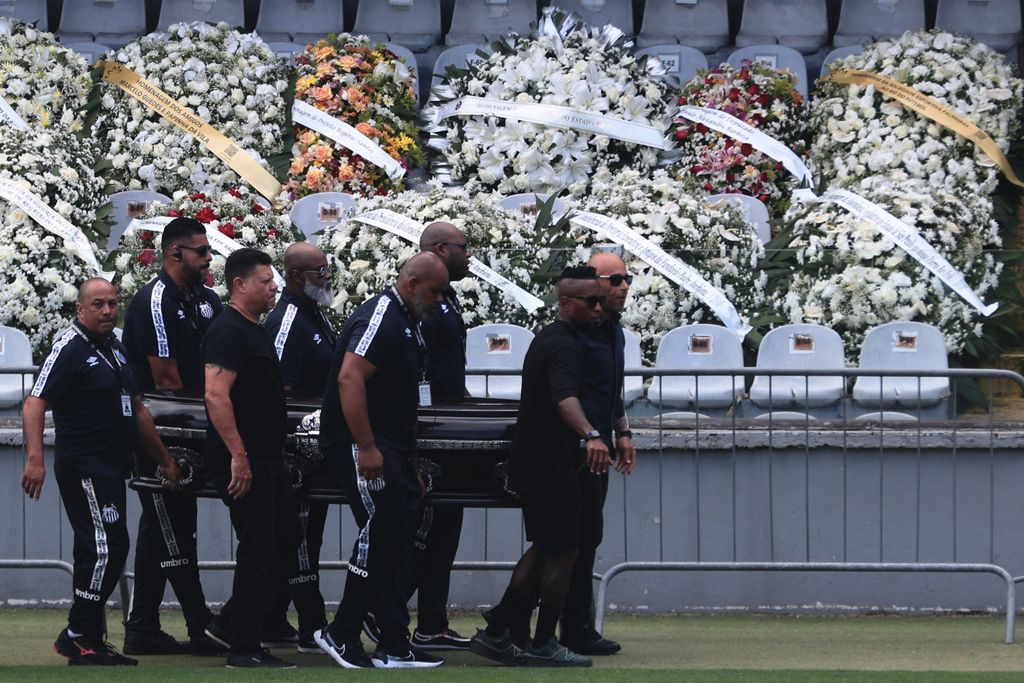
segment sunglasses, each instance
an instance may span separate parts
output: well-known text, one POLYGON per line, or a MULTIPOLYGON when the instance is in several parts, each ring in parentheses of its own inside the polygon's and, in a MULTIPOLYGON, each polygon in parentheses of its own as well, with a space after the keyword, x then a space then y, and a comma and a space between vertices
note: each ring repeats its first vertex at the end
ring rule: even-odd
POLYGON ((465 252, 469 251, 468 250, 468 243, 464 242, 460 243, 446 242, 441 242, 442 245, 457 247, 461 249, 465 252))
POLYGON ((314 273, 318 275, 323 278, 331 277, 332 271, 329 266, 325 265, 320 267, 319 269, 311 270, 304 270, 301 272, 308 273, 314 273))
POLYGON ((193 247, 184 245, 177 245, 178 248, 184 249, 195 252, 198 256, 203 257, 207 255, 211 252, 211 248, 209 245, 205 245, 197 247, 193 247))
POLYGON ((634 276, 630 274, 623 274, 615 273, 617 274, 603 275, 596 276, 600 279, 607 279, 611 286, 616 287, 620 286, 624 282, 631 285, 634 276))
POLYGON ((586 296, 566 295, 566 298, 570 298, 580 300, 585 302, 588 308, 595 309, 600 305, 602 306, 606 303, 607 297, 596 295, 586 296))

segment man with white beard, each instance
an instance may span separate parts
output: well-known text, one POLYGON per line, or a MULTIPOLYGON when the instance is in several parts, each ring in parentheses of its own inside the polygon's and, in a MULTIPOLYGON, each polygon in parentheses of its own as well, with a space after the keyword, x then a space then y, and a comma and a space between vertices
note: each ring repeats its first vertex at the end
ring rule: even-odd
MULTIPOLYGON (((279 301, 264 323, 277 353, 286 394, 293 397, 319 400, 323 394, 333 358, 337 334, 321 308, 330 305, 334 298, 332 275, 324 252, 310 243, 300 242, 287 247, 284 256, 286 285, 279 301)), ((328 503, 305 501, 300 490, 298 499, 302 536, 299 549, 299 572, 289 593, 286 586, 278 586, 279 594, 269 602, 262 629, 261 644, 266 647, 295 645, 301 653, 323 654, 311 635, 326 624, 324 602, 319 587, 319 556, 328 509, 328 503), (299 620, 297 639, 286 617, 289 597, 294 598, 299 620)))

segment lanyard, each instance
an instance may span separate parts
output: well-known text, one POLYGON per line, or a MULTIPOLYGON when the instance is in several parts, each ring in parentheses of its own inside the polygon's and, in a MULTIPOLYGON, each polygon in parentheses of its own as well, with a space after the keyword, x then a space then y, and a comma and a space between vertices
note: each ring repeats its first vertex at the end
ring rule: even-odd
POLYGON ((97 355, 114 373, 117 379, 122 392, 127 393, 121 369, 121 365, 113 349, 110 350, 111 359, 109 359, 97 345, 93 339, 82 329, 78 321, 75 321, 74 327, 79 336, 87 342, 93 348, 97 355))
POLYGON ((391 285, 391 291, 399 307, 407 318, 414 332, 418 349, 419 361, 420 381, 425 380, 426 376, 426 365, 425 361, 427 352, 427 345, 418 324, 414 322, 412 317, 403 299, 395 286, 391 285))

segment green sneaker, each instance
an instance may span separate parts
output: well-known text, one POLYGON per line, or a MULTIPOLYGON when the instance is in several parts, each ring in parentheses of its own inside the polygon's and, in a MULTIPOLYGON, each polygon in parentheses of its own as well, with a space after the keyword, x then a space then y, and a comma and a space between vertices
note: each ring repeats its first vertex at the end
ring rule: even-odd
POLYGON ((540 647, 532 646, 519 654, 517 664, 521 666, 542 667, 591 667, 593 662, 590 657, 578 654, 559 644, 553 636, 547 643, 540 647))
POLYGON ((503 665, 520 665, 519 658, 523 651, 515 645, 506 629, 501 636, 495 637, 488 635, 485 630, 478 630, 475 636, 471 639, 468 647, 469 651, 503 665))

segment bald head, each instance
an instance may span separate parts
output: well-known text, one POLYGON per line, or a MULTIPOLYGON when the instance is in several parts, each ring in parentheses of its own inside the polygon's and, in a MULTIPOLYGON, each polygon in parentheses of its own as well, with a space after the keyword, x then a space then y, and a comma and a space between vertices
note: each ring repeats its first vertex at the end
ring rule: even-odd
POLYGON ((597 252, 592 255, 588 261, 587 265, 594 268, 598 276, 616 273, 624 273, 626 269, 624 261, 616 254, 609 252, 597 252))
POLYGON ((419 245, 421 250, 426 251, 432 251, 440 244, 446 241, 461 241, 463 237, 462 232, 450 222, 442 221, 435 221, 426 226, 420 237, 419 245))
POLYGON ((319 247, 307 242, 297 242, 290 245, 284 253, 284 262, 286 285, 286 290, 297 298, 322 305, 330 305, 334 298, 334 289, 326 255, 319 247))
POLYGON ((112 284, 106 279, 98 277, 94 277, 83 281, 78 290, 78 302, 82 303, 97 296, 106 296, 113 294, 116 298, 116 290, 112 284))
POLYGON ((284 266, 286 270, 290 271, 294 269, 304 270, 310 268, 315 270, 321 265, 326 263, 326 257, 323 251, 316 246, 308 242, 297 242, 292 244, 285 250, 284 257, 284 266))
POLYGON ((452 223, 444 221, 436 221, 427 225, 420 237, 420 249, 425 252, 433 253, 440 257, 448 271, 449 281, 461 280, 468 272, 470 254, 464 233, 452 223))
POLYGON ((76 304, 76 311, 80 324, 92 334, 99 342, 104 343, 117 324, 119 312, 119 308, 116 290, 112 284, 103 278, 91 278, 84 281, 79 288, 78 300, 76 304))
POLYGON ((605 313, 617 317, 624 309, 629 290, 630 283, 626 280, 630 279, 625 263, 618 255, 608 252, 593 253, 587 264, 595 269, 604 296, 606 296, 605 313))
POLYGON ((430 252, 420 252, 407 261, 400 271, 396 287, 409 308, 412 315, 416 320, 423 320, 431 314, 438 303, 442 300, 442 296, 449 283, 448 270, 439 256, 430 252))

